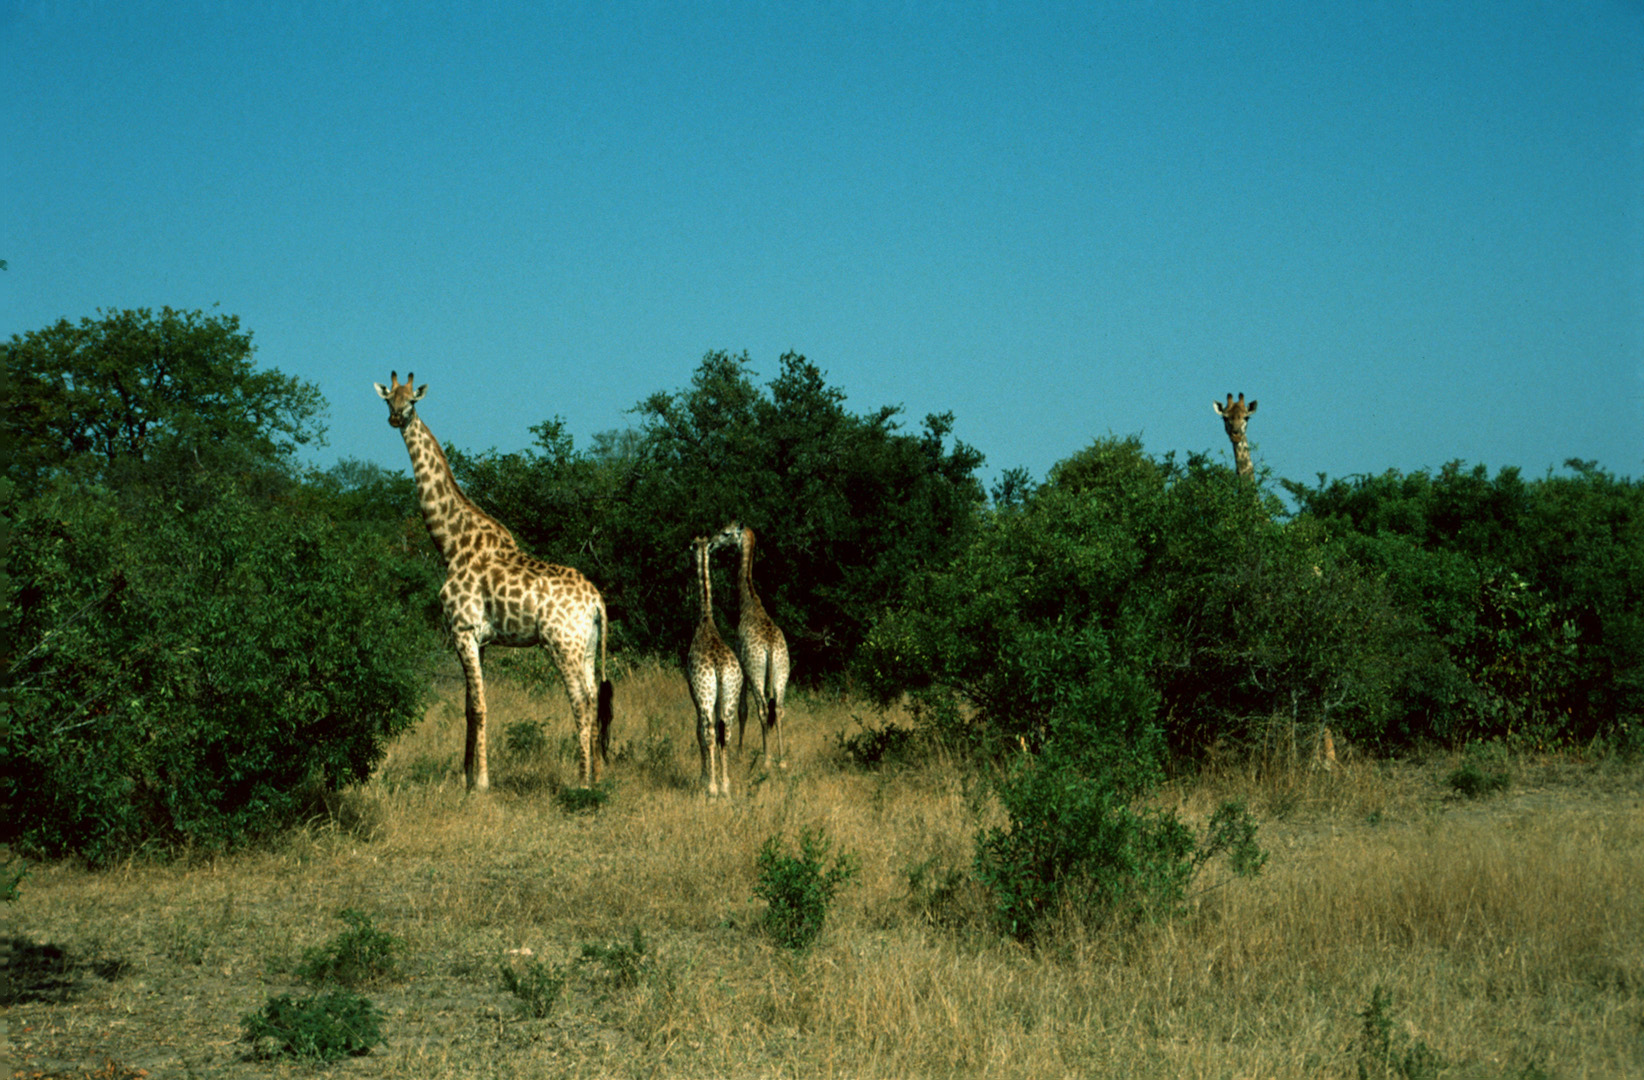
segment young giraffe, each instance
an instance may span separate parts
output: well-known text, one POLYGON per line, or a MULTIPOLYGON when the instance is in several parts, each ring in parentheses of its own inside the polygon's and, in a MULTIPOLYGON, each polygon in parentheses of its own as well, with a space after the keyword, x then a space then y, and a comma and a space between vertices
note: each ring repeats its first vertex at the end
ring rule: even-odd
POLYGON ((439 595, 465 675, 467 732, 464 765, 467 788, 482 791, 488 788, 486 708, 482 667, 483 649, 490 644, 521 647, 546 645, 565 683, 580 743, 582 784, 593 785, 605 753, 612 711, 611 682, 604 678, 608 627, 605 607, 598 591, 577 569, 547 564, 522 552, 508 529, 479 509, 457 486, 440 445, 414 409, 428 388, 414 389, 414 374, 401 386, 394 371, 389 388, 374 383, 377 393, 389 404, 389 425, 401 431, 412 462, 422 517, 448 573, 439 595), (596 683, 596 655, 601 679, 596 683))
MULTIPOLYGON (((774 761, 779 767, 786 768, 782 731, 785 690, 789 673, 789 656, 785 636, 766 613, 753 588, 752 567, 755 538, 753 530, 732 522, 720 530, 710 541, 710 549, 734 545, 740 551, 738 640, 746 696, 752 699, 752 709, 760 718, 762 730, 762 754, 771 762, 769 746, 773 731, 776 750, 774 761)), ((745 717, 738 726, 738 748, 740 752, 746 725, 745 717)))
POLYGON ((1253 399, 1246 405, 1242 391, 1235 402, 1233 394, 1228 394, 1225 406, 1213 400, 1213 409, 1223 420, 1225 430, 1233 446, 1237 474, 1242 477, 1253 477, 1253 466, 1246 437, 1247 418, 1257 410, 1257 402, 1253 399))
POLYGON ((713 617, 709 568, 710 540, 706 537, 697 537, 693 542, 693 558, 699 586, 702 613, 688 653, 686 676, 698 717, 698 736, 703 778, 709 796, 730 794, 728 735, 734 721, 743 683, 743 673, 736 655, 722 640, 713 617))

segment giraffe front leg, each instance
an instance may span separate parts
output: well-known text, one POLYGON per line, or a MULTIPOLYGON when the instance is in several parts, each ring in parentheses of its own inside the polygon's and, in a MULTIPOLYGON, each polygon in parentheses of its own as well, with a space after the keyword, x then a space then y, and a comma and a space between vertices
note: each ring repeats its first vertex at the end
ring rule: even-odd
POLYGON ((464 770, 466 785, 469 791, 487 791, 489 784, 488 780, 485 695, 482 665, 482 651, 473 634, 459 635, 457 648, 459 660, 464 670, 466 689, 466 715, 467 727, 464 760, 464 770))

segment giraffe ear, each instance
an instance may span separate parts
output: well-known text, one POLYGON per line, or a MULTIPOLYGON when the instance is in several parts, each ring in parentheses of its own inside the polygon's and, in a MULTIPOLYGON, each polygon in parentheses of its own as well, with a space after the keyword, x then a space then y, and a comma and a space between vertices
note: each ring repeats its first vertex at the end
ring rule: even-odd
POLYGON ((1247 414, 1253 414, 1257 408, 1257 401, 1253 399, 1248 403, 1246 410, 1247 414))
POLYGON ((420 402, 426 394, 428 388, 425 383, 424 385, 416 389, 410 399, 412 403, 420 402))
POLYGON ((375 389, 379 396, 385 400, 389 399, 390 393, 389 389, 379 383, 373 383, 375 389))
POLYGON ((1212 408, 1216 415, 1221 416, 1225 416, 1223 407, 1218 401, 1212 400, 1212 408))

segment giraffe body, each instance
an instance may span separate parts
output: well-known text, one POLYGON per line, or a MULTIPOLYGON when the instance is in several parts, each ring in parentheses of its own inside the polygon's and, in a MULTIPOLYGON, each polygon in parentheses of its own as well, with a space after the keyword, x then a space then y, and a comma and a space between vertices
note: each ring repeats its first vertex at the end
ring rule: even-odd
POLYGON ((1253 399, 1246 405, 1242 391, 1235 402, 1233 394, 1229 393, 1225 404, 1212 400, 1213 409, 1223 420, 1225 430, 1233 448, 1237 474, 1242 477, 1253 477, 1253 468, 1246 432, 1248 417, 1257 410, 1257 401, 1253 399))
POLYGON ((702 777, 708 796, 729 795, 728 735, 735 720, 743 683, 743 671, 736 655, 720 636, 713 616, 709 570, 709 539, 699 536, 693 543, 693 559, 697 575, 702 616, 697 626, 687 658, 686 676, 698 717, 697 731, 702 767, 702 777))
POLYGON ((739 600, 738 643, 743 675, 744 696, 748 703, 738 728, 738 748, 740 752, 747 722, 746 713, 750 711, 759 718, 762 732, 762 752, 766 760, 786 768, 782 730, 785 691, 789 674, 789 654, 784 634, 765 611, 753 588, 752 568, 755 539, 753 530, 732 522, 719 531, 710 542, 711 548, 735 545, 739 552, 739 600), (775 742, 774 758, 770 747, 775 742))
POLYGON ((402 386, 392 372, 390 387, 374 384, 390 408, 389 424, 401 431, 411 458, 423 520, 448 572, 439 596, 465 676, 467 733, 464 758, 465 780, 470 791, 488 789, 486 710, 482 661, 484 649, 491 644, 519 647, 545 646, 565 682, 579 739, 582 784, 594 784, 605 752, 611 717, 611 683, 603 677, 609 625, 600 592, 577 570, 547 563, 523 552, 508 529, 479 509, 457 486, 441 446, 414 410, 428 388, 415 389, 412 374, 402 386))

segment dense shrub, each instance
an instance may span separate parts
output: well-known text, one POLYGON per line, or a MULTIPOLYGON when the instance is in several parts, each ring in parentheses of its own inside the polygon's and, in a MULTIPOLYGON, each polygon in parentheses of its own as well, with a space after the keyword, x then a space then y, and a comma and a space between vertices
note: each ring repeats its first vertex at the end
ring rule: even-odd
POLYGON ((79 852, 95 863, 141 848, 185 843, 223 849, 279 827, 302 815, 315 787, 335 787, 365 778, 391 737, 415 720, 431 663, 427 628, 406 610, 421 584, 377 537, 348 530, 321 514, 290 512, 247 494, 235 480, 206 477, 165 499, 118 497, 104 489, 76 484, 5 509, 14 537, 6 557, 6 627, 11 646, 0 741, 0 799, 6 839, 40 853, 79 852))
POLYGON ((1313 522, 1328 533, 1332 550, 1383 583, 1392 600, 1420 630, 1404 650, 1385 741, 1394 744, 1428 737, 1450 742, 1502 737, 1524 747, 1608 737, 1623 742, 1644 709, 1644 484, 1616 478, 1589 462, 1570 461, 1568 474, 1527 482, 1511 467, 1491 478, 1485 469, 1452 463, 1437 472, 1389 473, 1288 486, 1301 511, 1299 522, 1313 522))

